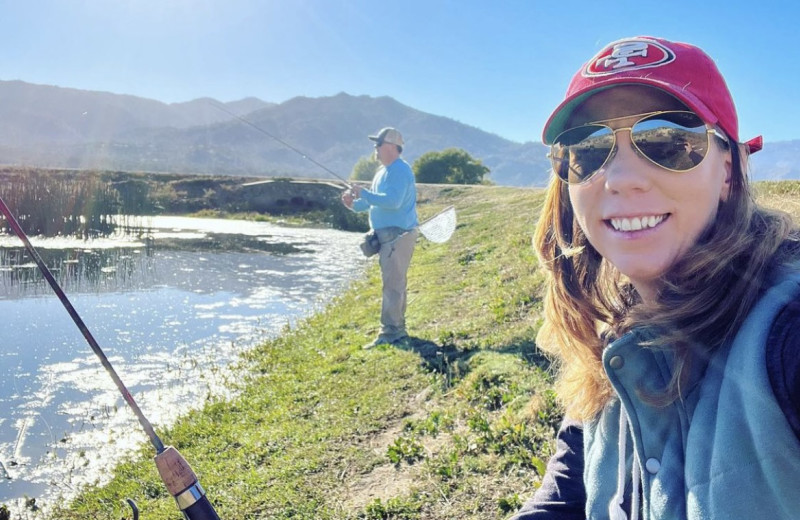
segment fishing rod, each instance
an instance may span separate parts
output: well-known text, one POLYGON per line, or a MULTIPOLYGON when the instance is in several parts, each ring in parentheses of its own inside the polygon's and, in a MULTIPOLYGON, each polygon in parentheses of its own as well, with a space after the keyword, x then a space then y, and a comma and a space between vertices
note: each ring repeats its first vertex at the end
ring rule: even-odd
POLYGON ((219 110, 237 119, 295 152, 332 175, 344 183, 348 188, 352 188, 352 183, 306 154, 302 151, 276 136, 275 135, 256 125, 247 119, 238 115, 227 109, 219 103, 213 102, 208 102, 213 106, 219 110))
MULTIPOLYGON (((10 227, 22 242, 24 246, 86 340, 118 388, 123 398, 132 410, 156 451, 155 462, 161 478, 170 493, 175 499, 186 520, 220 520, 207 497, 195 474, 187 462, 174 447, 164 445, 113 367, 105 354, 57 282, 37 251, 2 198, 0 196, 0 211, 5 217, 10 227)), ((132 505, 137 516, 139 511, 132 505)))

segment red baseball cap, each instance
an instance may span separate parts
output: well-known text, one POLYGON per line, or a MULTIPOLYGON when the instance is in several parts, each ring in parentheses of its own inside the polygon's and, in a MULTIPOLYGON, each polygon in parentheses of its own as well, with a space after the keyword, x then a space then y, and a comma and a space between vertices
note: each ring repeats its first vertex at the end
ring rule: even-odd
MULTIPOLYGON (((725 81, 712 59, 699 48, 686 43, 673 42, 660 38, 645 36, 621 39, 610 43, 586 63, 573 77, 568 87, 565 98, 548 119, 543 131, 543 142, 550 145, 557 135, 566 129, 566 123, 573 111, 592 94, 617 85, 642 84, 660 89, 676 97, 709 124, 718 126, 734 141, 739 142, 738 121, 735 106, 725 81)), ((752 154, 762 148, 762 138, 759 136, 745 143, 752 154)))

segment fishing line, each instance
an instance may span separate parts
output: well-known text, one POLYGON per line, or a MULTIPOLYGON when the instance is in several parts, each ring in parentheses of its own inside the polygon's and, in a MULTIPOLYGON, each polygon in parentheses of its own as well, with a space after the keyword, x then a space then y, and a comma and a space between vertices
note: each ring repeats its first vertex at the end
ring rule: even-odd
POLYGON ((109 361, 107 357, 59 285, 35 248, 4 201, 0 197, 0 211, 5 217, 10 227, 22 242, 24 246, 86 340, 103 365, 141 425, 156 450, 155 462, 162 480, 177 502, 179 507, 187 520, 219 520, 219 518, 208 500, 193 471, 183 457, 172 446, 166 447, 162 442, 109 361))
POLYGON ((253 123, 247 119, 236 114, 227 109, 218 103, 212 102, 208 102, 213 106, 223 112, 237 119, 295 152, 332 175, 343 182, 346 186, 351 187, 351 183, 333 171, 295 147, 271 133, 253 123))

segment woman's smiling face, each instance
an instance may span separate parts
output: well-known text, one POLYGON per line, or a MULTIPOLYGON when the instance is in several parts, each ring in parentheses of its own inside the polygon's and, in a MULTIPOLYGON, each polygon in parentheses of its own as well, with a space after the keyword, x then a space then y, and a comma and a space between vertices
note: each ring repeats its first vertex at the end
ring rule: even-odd
MULTIPOLYGON (((697 167, 687 172, 677 173, 666 170, 639 156, 632 145, 629 131, 623 130, 616 133, 616 152, 601 170, 585 183, 569 186, 569 196, 577 222, 594 248, 632 282, 642 298, 647 299, 654 297, 656 280, 672 266, 696 241, 701 233, 716 216, 719 202, 727 198, 730 181, 730 153, 713 143, 709 146, 707 155, 697 167)), ((686 110, 685 106, 673 97, 659 90, 647 86, 625 85, 610 88, 592 96, 572 113, 568 127, 614 119, 608 123, 613 129, 630 127, 637 117, 623 118, 661 110, 686 110)))

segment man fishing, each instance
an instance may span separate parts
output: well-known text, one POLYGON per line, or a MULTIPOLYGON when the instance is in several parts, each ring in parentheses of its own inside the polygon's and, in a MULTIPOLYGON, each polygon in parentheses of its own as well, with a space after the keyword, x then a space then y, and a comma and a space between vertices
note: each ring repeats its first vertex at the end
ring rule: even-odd
POLYGON ((399 131, 390 127, 380 129, 377 135, 368 136, 375 144, 375 155, 382 165, 375 174, 370 189, 354 185, 342 195, 343 205, 356 212, 369 211, 369 222, 380 242, 379 258, 382 280, 381 330, 376 339, 363 348, 370 348, 378 345, 395 343, 407 337, 405 314, 407 299, 407 274, 419 231, 416 209, 416 190, 414 174, 409 164, 401 158, 404 141, 399 131))

